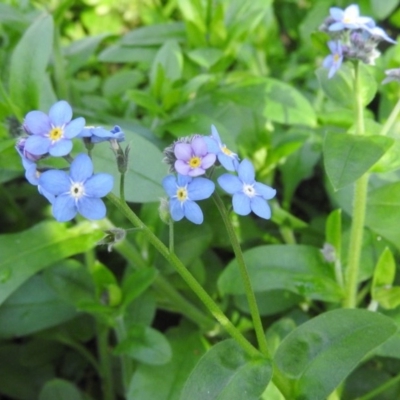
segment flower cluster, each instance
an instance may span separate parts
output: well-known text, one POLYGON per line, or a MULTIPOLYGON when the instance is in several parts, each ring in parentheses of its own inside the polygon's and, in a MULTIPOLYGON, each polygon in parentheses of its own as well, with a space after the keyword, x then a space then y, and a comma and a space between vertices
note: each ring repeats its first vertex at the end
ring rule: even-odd
POLYGON ((358 5, 349 5, 345 10, 335 7, 330 8, 330 15, 323 23, 320 27, 321 31, 328 33, 331 39, 327 44, 331 52, 323 61, 323 66, 329 70, 328 75, 329 78, 333 77, 340 67, 344 59, 352 59, 359 60, 367 64, 374 64, 376 58, 381 54, 377 49, 377 45, 383 40, 392 43, 397 43, 387 35, 382 28, 378 27, 373 19, 369 17, 361 16, 358 5))
POLYGON ((264 184, 255 181, 255 172, 252 163, 246 159, 240 162, 237 154, 229 150, 221 140, 216 128, 212 126, 210 136, 195 135, 180 139, 164 150, 165 162, 170 166, 170 171, 177 174, 165 177, 162 183, 165 190, 169 197, 169 212, 172 220, 178 221, 186 217, 189 221, 200 225, 203 221, 203 214, 201 208, 197 205, 196 201, 209 198, 215 190, 215 184, 210 179, 200 176, 207 174, 206 170, 215 165, 220 165, 228 171, 237 173, 237 175, 226 173, 221 175, 217 180, 222 189, 233 196, 232 202, 234 211, 240 215, 248 215, 251 211, 262 218, 269 219, 271 215, 271 210, 266 200, 272 199, 276 193, 274 189, 264 184))
POLYGON ((54 217, 59 221, 68 221, 75 217, 77 213, 89 219, 103 219, 106 214, 106 208, 101 198, 108 194, 113 188, 113 176, 105 173, 94 174, 92 161, 88 155, 81 153, 73 159, 70 154, 73 147, 72 139, 81 138, 94 144, 107 140, 111 142, 124 140, 124 134, 118 126, 109 131, 100 127, 85 127, 85 119, 81 117, 72 120, 72 107, 65 101, 58 101, 50 109, 48 114, 37 110, 29 112, 25 117, 23 126, 26 136, 20 138, 17 143, 16 149, 21 157, 26 179, 33 185, 37 186, 39 193, 45 196, 51 204, 54 217), (48 168, 42 163, 50 156, 57 157, 63 157, 72 161, 70 166, 69 175, 66 171, 48 168))

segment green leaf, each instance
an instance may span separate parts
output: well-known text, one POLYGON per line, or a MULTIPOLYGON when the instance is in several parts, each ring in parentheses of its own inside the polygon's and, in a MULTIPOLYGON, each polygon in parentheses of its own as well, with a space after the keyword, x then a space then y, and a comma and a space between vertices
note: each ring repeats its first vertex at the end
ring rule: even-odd
POLYGON ((348 134, 341 134, 328 132, 325 137, 323 149, 325 170, 333 187, 337 190, 352 183, 360 177, 372 167, 385 153, 392 145, 393 141, 391 138, 379 136, 359 136, 348 134))
POLYGON ((396 333, 397 327, 391 319, 378 313, 356 309, 341 309, 327 312, 303 324, 287 336, 282 342, 275 355, 275 360, 279 369, 290 378, 295 380, 293 398, 299 399, 316 400, 325 399, 350 373, 362 360, 368 353, 383 343, 396 333))
POLYGON ((68 381, 61 379, 56 378, 46 382, 39 395, 39 400, 84 400, 83 396, 76 386, 68 381))
MULTIPOLYGON (((343 106, 350 108, 354 108, 354 68, 345 63, 340 68, 334 76, 330 80, 328 77, 328 69, 321 67, 315 71, 320 84, 327 97, 343 106)), ((360 95, 364 106, 368 105, 372 100, 374 98, 377 91, 377 86, 375 78, 369 71, 369 68, 365 65, 359 62, 360 95)))
POLYGON ((0 253, 2 258, 0 266, 0 305, 20 286, 31 276, 59 260, 84 252, 94 247, 103 234, 102 232, 94 227, 93 223, 87 222, 82 223, 70 229, 64 224, 53 221, 49 222, 43 222, 26 231, 13 234, 0 235, 0 253))
POLYGON ((335 254, 335 259, 341 260, 341 254, 342 232, 342 209, 336 209, 330 213, 327 219, 326 224, 326 242, 334 247, 335 254))
MULTIPOLYGON (((161 151, 153 144, 136 133, 125 130, 126 142, 130 143, 131 149, 129 156, 128 170, 126 174, 125 193, 125 197, 127 201, 141 203, 158 201, 160 197, 165 196, 161 183, 167 172, 167 167, 162 163, 163 155, 161 151)), ((99 145, 93 150, 93 159, 96 171, 106 171, 114 176, 114 185, 113 192, 119 197, 119 185, 120 175, 118 171, 114 154, 108 147, 99 145)))
POLYGON ((157 49, 144 47, 127 47, 119 45, 110 46, 100 53, 98 57, 99 61, 103 62, 118 63, 137 63, 137 62, 149 64, 153 61, 157 53, 157 49))
POLYGON ((10 95, 14 103, 19 105, 23 111, 38 109, 40 104, 40 97, 41 89, 44 83, 46 70, 52 51, 54 23, 50 14, 43 14, 33 22, 33 23, 26 31, 12 54, 10 66, 10 78, 9 83, 10 95))
POLYGON ((122 294, 123 298, 122 307, 126 307, 134 300, 138 297, 153 283, 156 278, 158 274, 157 270, 154 268, 148 268, 146 269, 136 270, 123 279, 122 286, 122 294))
POLYGON ((162 365, 167 363, 171 360, 172 354, 171 347, 168 341, 163 334, 150 327, 138 325, 132 325, 127 333, 127 338, 123 340, 115 347, 114 352, 116 355, 127 354, 132 358, 140 362, 151 365, 162 365))
MULTIPOLYGON (((265 292, 276 289, 284 289, 309 298, 336 302, 341 300, 341 290, 335 281, 333 271, 329 264, 324 261, 319 249, 304 245, 270 245, 256 247, 244 252, 244 255, 254 292, 265 292)), ((236 260, 232 260, 224 270, 218 281, 219 288, 223 294, 245 294, 244 287, 236 260)))
POLYGON ((38 275, 33 277, 12 294, 0 307, 0 337, 10 338, 24 336, 60 324, 73 318, 77 315, 74 307, 60 299, 52 289, 48 287, 42 277, 38 275))
POLYGON ((172 350, 172 359, 166 364, 159 366, 140 364, 136 370, 134 375, 130 383, 127 395, 127 400, 167 400, 178 399, 184 383, 187 379, 191 371, 205 351, 204 341, 201 334, 188 329, 180 328, 176 328, 167 332, 167 337, 170 343, 172 350))
POLYGON ((400 305, 400 289, 399 285, 394 287, 381 287, 377 288, 372 292, 372 296, 374 300, 378 302, 380 306, 386 309, 394 309, 400 305))
POLYGON ((383 286, 392 285, 395 277, 396 271, 396 264, 392 253, 389 248, 386 247, 379 259, 376 266, 373 279, 372 285, 372 289, 374 289, 383 286))
POLYGON ((222 58, 224 54, 221 50, 213 48, 197 48, 187 53, 188 57, 193 61, 199 65, 203 67, 208 69, 216 63, 222 58))
POLYGON ((127 93, 128 98, 132 100, 133 102, 149 111, 153 115, 163 115, 164 112, 162 107, 152 95, 142 90, 129 90, 127 93))
POLYGON ((146 46, 163 45, 166 40, 175 40, 181 42, 185 41, 185 26, 183 22, 173 22, 175 23, 156 24, 149 26, 140 27, 128 33, 122 38, 121 42, 123 45, 146 46))
POLYGON ((378 20, 381 20, 385 19, 390 16, 390 15, 396 8, 399 4, 399 0, 387 0, 383 2, 380 0, 370 0, 371 5, 373 12, 378 20))
POLYGON ((263 114, 268 119, 272 121, 284 124, 295 125, 293 124, 315 127, 316 125, 316 115, 314 110, 308 100, 297 90, 293 86, 271 78, 266 79, 265 94, 266 98, 265 99, 266 103, 263 114))
POLYGON ((399 181, 394 183, 389 183, 374 190, 372 190, 368 193, 367 204, 366 225, 380 235, 381 235, 391 242, 400 250, 400 231, 398 222, 400 219, 400 185, 399 181))
POLYGON ((250 359, 243 350, 233 339, 229 339, 214 345, 201 359, 192 372, 184 387, 180 397, 181 400, 189 399, 194 400, 214 399, 223 400, 243 400, 244 393, 246 400, 258 400, 270 381, 272 376, 272 366, 270 361, 265 359, 250 359))

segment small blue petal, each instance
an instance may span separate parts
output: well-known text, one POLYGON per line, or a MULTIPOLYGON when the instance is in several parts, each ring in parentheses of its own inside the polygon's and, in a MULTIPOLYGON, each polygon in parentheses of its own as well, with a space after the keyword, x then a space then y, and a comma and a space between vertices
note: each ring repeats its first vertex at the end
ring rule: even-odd
POLYGON ((85 120, 82 116, 73 120, 69 123, 67 125, 64 130, 64 136, 67 138, 71 139, 77 136, 81 133, 84 128, 85 124, 85 120))
POLYGON ((232 157, 231 157, 227 155, 222 152, 221 151, 218 155, 218 159, 221 164, 226 170, 231 171, 236 171, 239 165, 239 163, 236 156, 232 157))
POLYGON ((85 184, 85 192, 87 196, 91 197, 100 198, 106 196, 112 189, 114 183, 114 179, 112 175, 105 173, 99 173, 94 175, 87 180, 85 184))
POLYGON ((230 194, 234 194, 241 191, 243 186, 243 184, 238 177, 235 176, 230 174, 223 174, 218 178, 218 182, 222 189, 226 191, 226 192, 230 194))
POLYGON ((272 188, 267 185, 257 182, 254 185, 254 189, 257 191, 255 192, 264 198, 264 199, 268 200, 274 198, 276 194, 276 190, 272 188))
POLYGON ((251 211, 250 202, 250 198, 243 193, 237 193, 233 195, 233 197, 232 202, 234 211, 239 215, 248 215, 251 211))
POLYGON ((208 152, 215 154, 219 153, 220 149, 219 145, 214 138, 210 137, 204 137, 204 139, 207 145, 208 152))
POLYGON ((32 135, 27 138, 25 144, 25 150, 35 155, 43 155, 47 153, 48 153, 51 142, 47 137, 45 137, 37 135, 32 135))
POLYGON ((183 187, 190 183, 191 182, 193 178, 187 175, 184 175, 178 174, 177 179, 177 183, 179 187, 183 187))
POLYGON ((54 127, 61 127, 71 121, 72 115, 72 110, 71 106, 65 101, 63 100, 57 102, 50 108, 49 113, 49 117, 54 127))
POLYGON ((238 175, 240 179, 243 183, 251 184, 254 182, 255 178, 255 173, 253 165, 249 160, 245 159, 239 164, 238 171, 238 175))
POLYGON ((62 222, 68 221, 75 217, 77 210, 74 199, 67 194, 56 197, 53 203, 53 214, 57 221, 62 222))
POLYGON ((164 189, 168 195, 168 196, 172 197, 176 195, 177 187, 176 177, 172 175, 168 175, 163 179, 162 184, 164 189))
POLYGON ((89 156, 83 153, 82 153, 77 156, 71 164, 70 173, 71 178, 73 182, 85 182, 88 178, 92 176, 93 172, 93 165, 91 160, 89 156))
POLYGON ((77 204, 78 212, 84 217, 91 220, 96 220, 103 219, 106 215, 106 208, 104 203, 100 198, 88 197, 84 196, 78 200, 77 204))
POLYGON ((215 184, 207 178, 203 178, 199 177, 192 180, 192 181, 188 186, 188 191, 189 199, 197 201, 197 200, 201 200, 209 198, 215 190, 215 184))
POLYGON ((203 214, 200 207, 194 202, 189 200, 184 203, 184 214, 187 219, 192 222, 196 224, 201 224, 203 221, 203 214))
POLYGON ((184 216, 184 212, 180 201, 176 199, 170 199, 170 210, 171 216, 174 221, 180 221, 184 216))
POLYGON ((56 142, 50 146, 49 150, 49 154, 55 157, 61 157, 66 155, 70 153, 73 147, 71 140, 67 139, 61 139, 56 142))
POLYGON ((251 209, 256 215, 262 218, 269 219, 271 218, 271 210, 267 202, 259 196, 256 196, 251 199, 250 203, 251 209))
POLYGON ((70 189, 71 183, 68 175, 66 172, 58 170, 51 170, 44 172, 40 175, 38 183, 43 189, 52 194, 57 196, 68 193, 70 189))
POLYGON ((24 125, 28 132, 28 133, 36 135, 43 135, 48 133, 51 129, 51 123, 49 118, 46 114, 41 111, 31 111, 25 116, 24 125))

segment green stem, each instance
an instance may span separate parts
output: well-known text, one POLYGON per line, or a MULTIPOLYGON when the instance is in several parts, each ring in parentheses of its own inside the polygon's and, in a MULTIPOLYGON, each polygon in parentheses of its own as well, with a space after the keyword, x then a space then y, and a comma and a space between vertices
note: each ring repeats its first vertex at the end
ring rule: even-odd
POLYGON ((115 400, 115 394, 113 388, 113 381, 111 363, 111 358, 109 348, 109 330, 107 326, 98 321, 97 322, 97 346, 100 366, 101 376, 101 382, 103 397, 104 400, 115 400))
POLYGON ((121 173, 120 176, 120 198, 124 203, 125 201, 125 173, 121 173))
POLYGON ((399 99, 396 104, 381 130, 380 135, 385 136, 389 131, 394 124, 400 112, 400 99, 399 99))
POLYGON ((271 358, 268 348, 266 338, 262 324, 258 307, 244 258, 239 241, 235 233, 235 231, 228 214, 225 206, 220 196, 214 191, 213 199, 221 215, 227 231, 238 265, 248 302, 258 343, 260 350, 267 358, 271 358))
MULTIPOLYGON (((133 373, 133 366, 132 361, 127 354, 123 354, 120 356, 122 367, 122 381, 124 390, 124 394, 127 395, 130 383, 133 373)), ((127 335, 122 314, 115 319, 116 326, 115 324, 115 332, 117 337, 118 343, 126 339, 127 335)))
POLYGON ((215 302, 197 281, 175 254, 170 252, 168 249, 158 238, 137 216, 129 207, 126 203, 122 202, 118 197, 111 193, 107 197, 125 216, 134 226, 142 229, 142 231, 147 237, 149 241, 168 262, 168 263, 174 267, 188 285, 196 294, 210 312, 232 338, 234 338, 243 349, 252 357, 259 357, 260 355, 259 351, 251 344, 223 313, 215 302))
POLYGON ((174 222, 171 218, 168 224, 169 226, 169 251, 172 253, 174 253, 174 222))
MULTIPOLYGON (((344 308, 355 308, 357 303, 357 295, 358 283, 359 267, 361 252, 366 208, 366 204, 368 185, 368 173, 366 173, 355 182, 353 205, 352 223, 351 228, 348 252, 348 264, 346 272, 345 289, 345 298, 343 304, 344 308)), ((356 119, 356 135, 364 135, 364 111, 360 92, 359 64, 355 62, 355 80, 354 84, 356 119)))
POLYGON ((390 379, 367 394, 356 399, 359 400, 370 400, 376 398, 376 396, 380 394, 396 384, 400 382, 400 374, 390 379))

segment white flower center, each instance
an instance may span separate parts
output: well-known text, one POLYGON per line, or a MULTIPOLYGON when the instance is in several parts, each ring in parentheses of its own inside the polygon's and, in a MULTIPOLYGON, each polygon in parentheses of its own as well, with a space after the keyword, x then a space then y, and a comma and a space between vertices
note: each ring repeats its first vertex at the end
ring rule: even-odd
POLYGON ((182 203, 186 201, 188 197, 188 193, 186 187, 178 187, 175 197, 182 203))
POLYGON ((81 197, 85 195, 85 192, 83 183, 77 182, 75 182, 71 185, 69 194, 76 200, 80 199, 81 197))
POLYGON ((257 193, 253 186, 254 185, 247 184, 243 184, 242 190, 245 195, 251 198, 257 195, 257 193))

